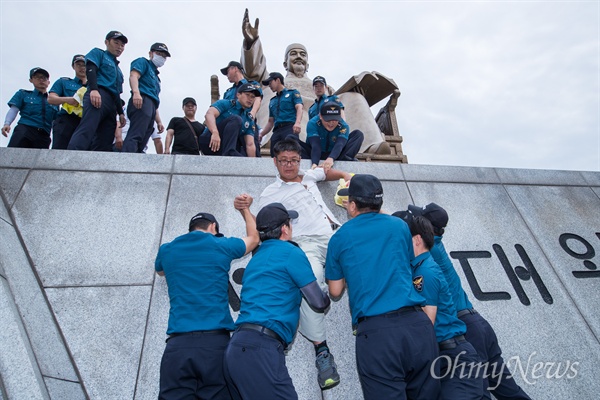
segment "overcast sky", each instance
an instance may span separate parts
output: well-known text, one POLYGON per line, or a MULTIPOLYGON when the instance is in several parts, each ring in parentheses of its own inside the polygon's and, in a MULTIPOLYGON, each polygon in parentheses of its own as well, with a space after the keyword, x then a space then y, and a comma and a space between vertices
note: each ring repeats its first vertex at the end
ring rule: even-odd
MULTIPOLYGON (((49 70, 52 82, 62 76, 75 75, 69 64, 74 53, 86 53, 94 47, 104 48, 104 37, 109 30, 120 30, 130 39, 119 61, 126 78, 132 59, 147 55, 152 42, 166 42, 172 55, 161 71, 162 87, 160 112, 166 126, 171 117, 182 115, 181 100, 188 95, 197 98, 199 120, 210 104, 210 75, 220 74, 221 93, 231 84, 217 71, 230 61, 239 59, 242 40, 241 25, 245 7, 249 7, 251 22, 260 17, 260 34, 270 71, 283 71, 283 53, 289 42, 305 43, 309 53, 309 77, 322 74, 335 89, 361 71, 377 71, 395 80, 402 93, 397 110, 399 128, 404 139, 403 150, 412 164, 583 170, 600 171, 599 1, 530 2, 498 1, 458 2, 453 1, 369 2, 317 2, 85 1, 1 1, 0 118, 4 119, 8 101, 18 88, 32 89, 27 72, 37 65, 49 70)), ((122 98, 127 101, 130 95, 127 81, 122 98)), ((9 141, 0 136, 0 146, 5 147, 9 141)))

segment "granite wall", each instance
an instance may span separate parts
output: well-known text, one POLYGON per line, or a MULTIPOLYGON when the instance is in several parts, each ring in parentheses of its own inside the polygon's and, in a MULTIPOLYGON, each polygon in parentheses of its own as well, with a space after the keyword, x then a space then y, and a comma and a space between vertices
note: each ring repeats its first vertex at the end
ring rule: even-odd
MULTIPOLYGON (((154 275, 153 262, 159 245, 187 232, 189 217, 202 210, 217 215, 223 233, 228 236, 244 236, 243 220, 231 205, 235 195, 246 191, 256 198, 276 173, 271 159, 240 159, 213 157, 137 155, 0 148, 0 399, 156 399, 158 390, 158 377, 168 315, 168 298, 164 278, 154 275)), ((596 310, 600 295, 600 172, 528 170, 365 163, 339 163, 338 167, 353 172, 374 174, 383 181, 385 193, 384 209, 392 212, 413 204, 439 203, 449 211, 450 223, 443 241, 475 306, 495 328, 506 358, 518 381, 534 399, 597 399, 600 385, 594 370, 600 357, 600 314, 596 310)), ((339 367, 342 383, 322 396, 329 399, 361 399, 354 358, 354 344, 346 296, 333 304, 327 318, 330 346, 339 367)), ((289 351, 287 364, 301 399, 319 399, 312 346, 300 336, 289 351)), ((237 315, 240 287, 237 271, 247 265, 248 257, 231 264, 231 313, 237 315)), ((345 221, 345 211, 332 203, 337 183, 329 182, 319 186, 336 214, 345 221)))

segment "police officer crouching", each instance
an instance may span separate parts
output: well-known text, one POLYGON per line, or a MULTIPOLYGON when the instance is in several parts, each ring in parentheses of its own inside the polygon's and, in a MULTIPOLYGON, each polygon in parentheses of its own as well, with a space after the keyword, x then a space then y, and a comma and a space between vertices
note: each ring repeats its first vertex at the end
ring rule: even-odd
POLYGON ((254 119, 250 112, 257 96, 261 96, 260 86, 250 83, 244 83, 237 89, 236 100, 218 100, 210 106, 205 116, 206 129, 198 139, 199 146, 204 155, 241 156, 256 157, 255 137, 257 129, 254 119))
POLYGON ((292 241, 292 226, 290 220, 299 217, 297 212, 287 209, 280 203, 271 203, 260 210, 256 218, 257 227, 262 243, 245 269, 242 284, 240 313, 236 323, 237 328, 232 337, 225 353, 225 375, 234 398, 253 399, 297 399, 298 397, 286 367, 284 351, 292 340, 298 325, 300 304, 302 297, 318 312, 324 312, 330 303, 329 297, 320 289, 305 253, 292 241))

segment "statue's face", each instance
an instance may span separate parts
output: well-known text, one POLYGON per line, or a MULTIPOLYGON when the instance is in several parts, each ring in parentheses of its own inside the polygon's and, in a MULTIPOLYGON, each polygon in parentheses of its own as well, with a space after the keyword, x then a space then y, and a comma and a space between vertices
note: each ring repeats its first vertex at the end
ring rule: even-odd
POLYGON ((304 49, 298 48, 292 48, 288 53, 286 62, 287 64, 287 70, 293 72, 297 73, 306 71, 308 67, 308 57, 307 53, 304 49))

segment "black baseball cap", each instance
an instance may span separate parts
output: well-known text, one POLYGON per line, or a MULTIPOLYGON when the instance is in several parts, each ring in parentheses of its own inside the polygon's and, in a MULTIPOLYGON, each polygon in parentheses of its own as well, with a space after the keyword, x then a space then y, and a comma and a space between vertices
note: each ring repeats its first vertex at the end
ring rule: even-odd
POLYGON ((334 120, 339 121, 342 119, 341 114, 342 107, 338 102, 332 101, 328 101, 322 105, 321 110, 320 108, 320 113, 322 117, 325 121, 330 121, 334 120))
POLYGON ((120 32, 118 31, 110 31, 106 36, 106 40, 115 39, 120 39, 123 43, 127 44, 129 42, 128 41, 127 37, 120 32))
POLYGON ((298 217, 298 213, 293 210, 288 210, 280 203, 270 203, 260 210, 256 217, 257 230, 261 233, 265 233, 273 230, 279 227, 289 219, 294 219, 298 217))
POLYGON ((47 79, 48 78, 50 77, 49 72, 44 69, 40 67, 35 67, 30 70, 30 75, 29 73, 30 78, 33 78, 34 75, 39 73, 45 75, 47 79))
POLYGON ((409 224, 411 220, 412 222, 413 217, 413 214, 408 211, 397 211, 391 215, 402 219, 409 224))
POLYGON ((282 84, 284 83, 284 79, 283 75, 277 72, 271 72, 266 80, 263 80, 262 83, 264 85, 269 85, 269 83, 275 79, 279 79, 282 84))
POLYGON ((190 97, 187 97, 183 99, 182 105, 185 106, 186 104, 191 102, 192 103, 195 105, 197 105, 197 104, 194 98, 190 97))
POLYGON ((260 89, 257 84, 255 84, 249 82, 247 83, 241 84, 237 90, 237 93, 248 92, 254 93, 257 96, 261 96, 261 92, 260 89))
POLYGON ((327 86, 326 79, 324 77, 320 76, 316 76, 313 80, 313 87, 316 83, 320 82, 324 84, 323 85, 327 86))
POLYGON ((151 46, 150 51, 160 51, 166 53, 168 57, 171 57, 171 55, 168 50, 168 47, 163 43, 157 43, 159 42, 155 43, 151 46))
POLYGON ((445 228, 448 222, 449 218, 447 213, 445 209, 435 203, 430 203, 422 207, 420 207, 413 205, 408 205, 408 211, 415 215, 419 215, 424 217, 428 219, 434 227, 440 229, 445 228))
POLYGON ((72 67, 76 62, 80 61, 83 61, 85 64, 85 56, 81 54, 76 54, 78 55, 74 55, 72 59, 72 67))
POLYGON ((201 212, 192 217, 189 223, 189 230, 191 233, 193 226, 193 224, 198 220, 203 219, 216 224, 216 231, 220 236, 219 231, 219 225, 216 219, 213 215, 209 213, 205 213, 201 212))
POLYGON ((227 75, 228 69, 233 66, 237 67, 240 71, 244 72, 244 69, 241 63, 234 61, 230 61, 227 66, 223 68, 220 70, 223 75, 227 75))
POLYGON ((356 174, 351 178, 349 187, 338 190, 338 196, 346 196, 359 197, 367 199, 379 199, 383 197, 383 190, 381 182, 375 176, 368 174, 356 174))

